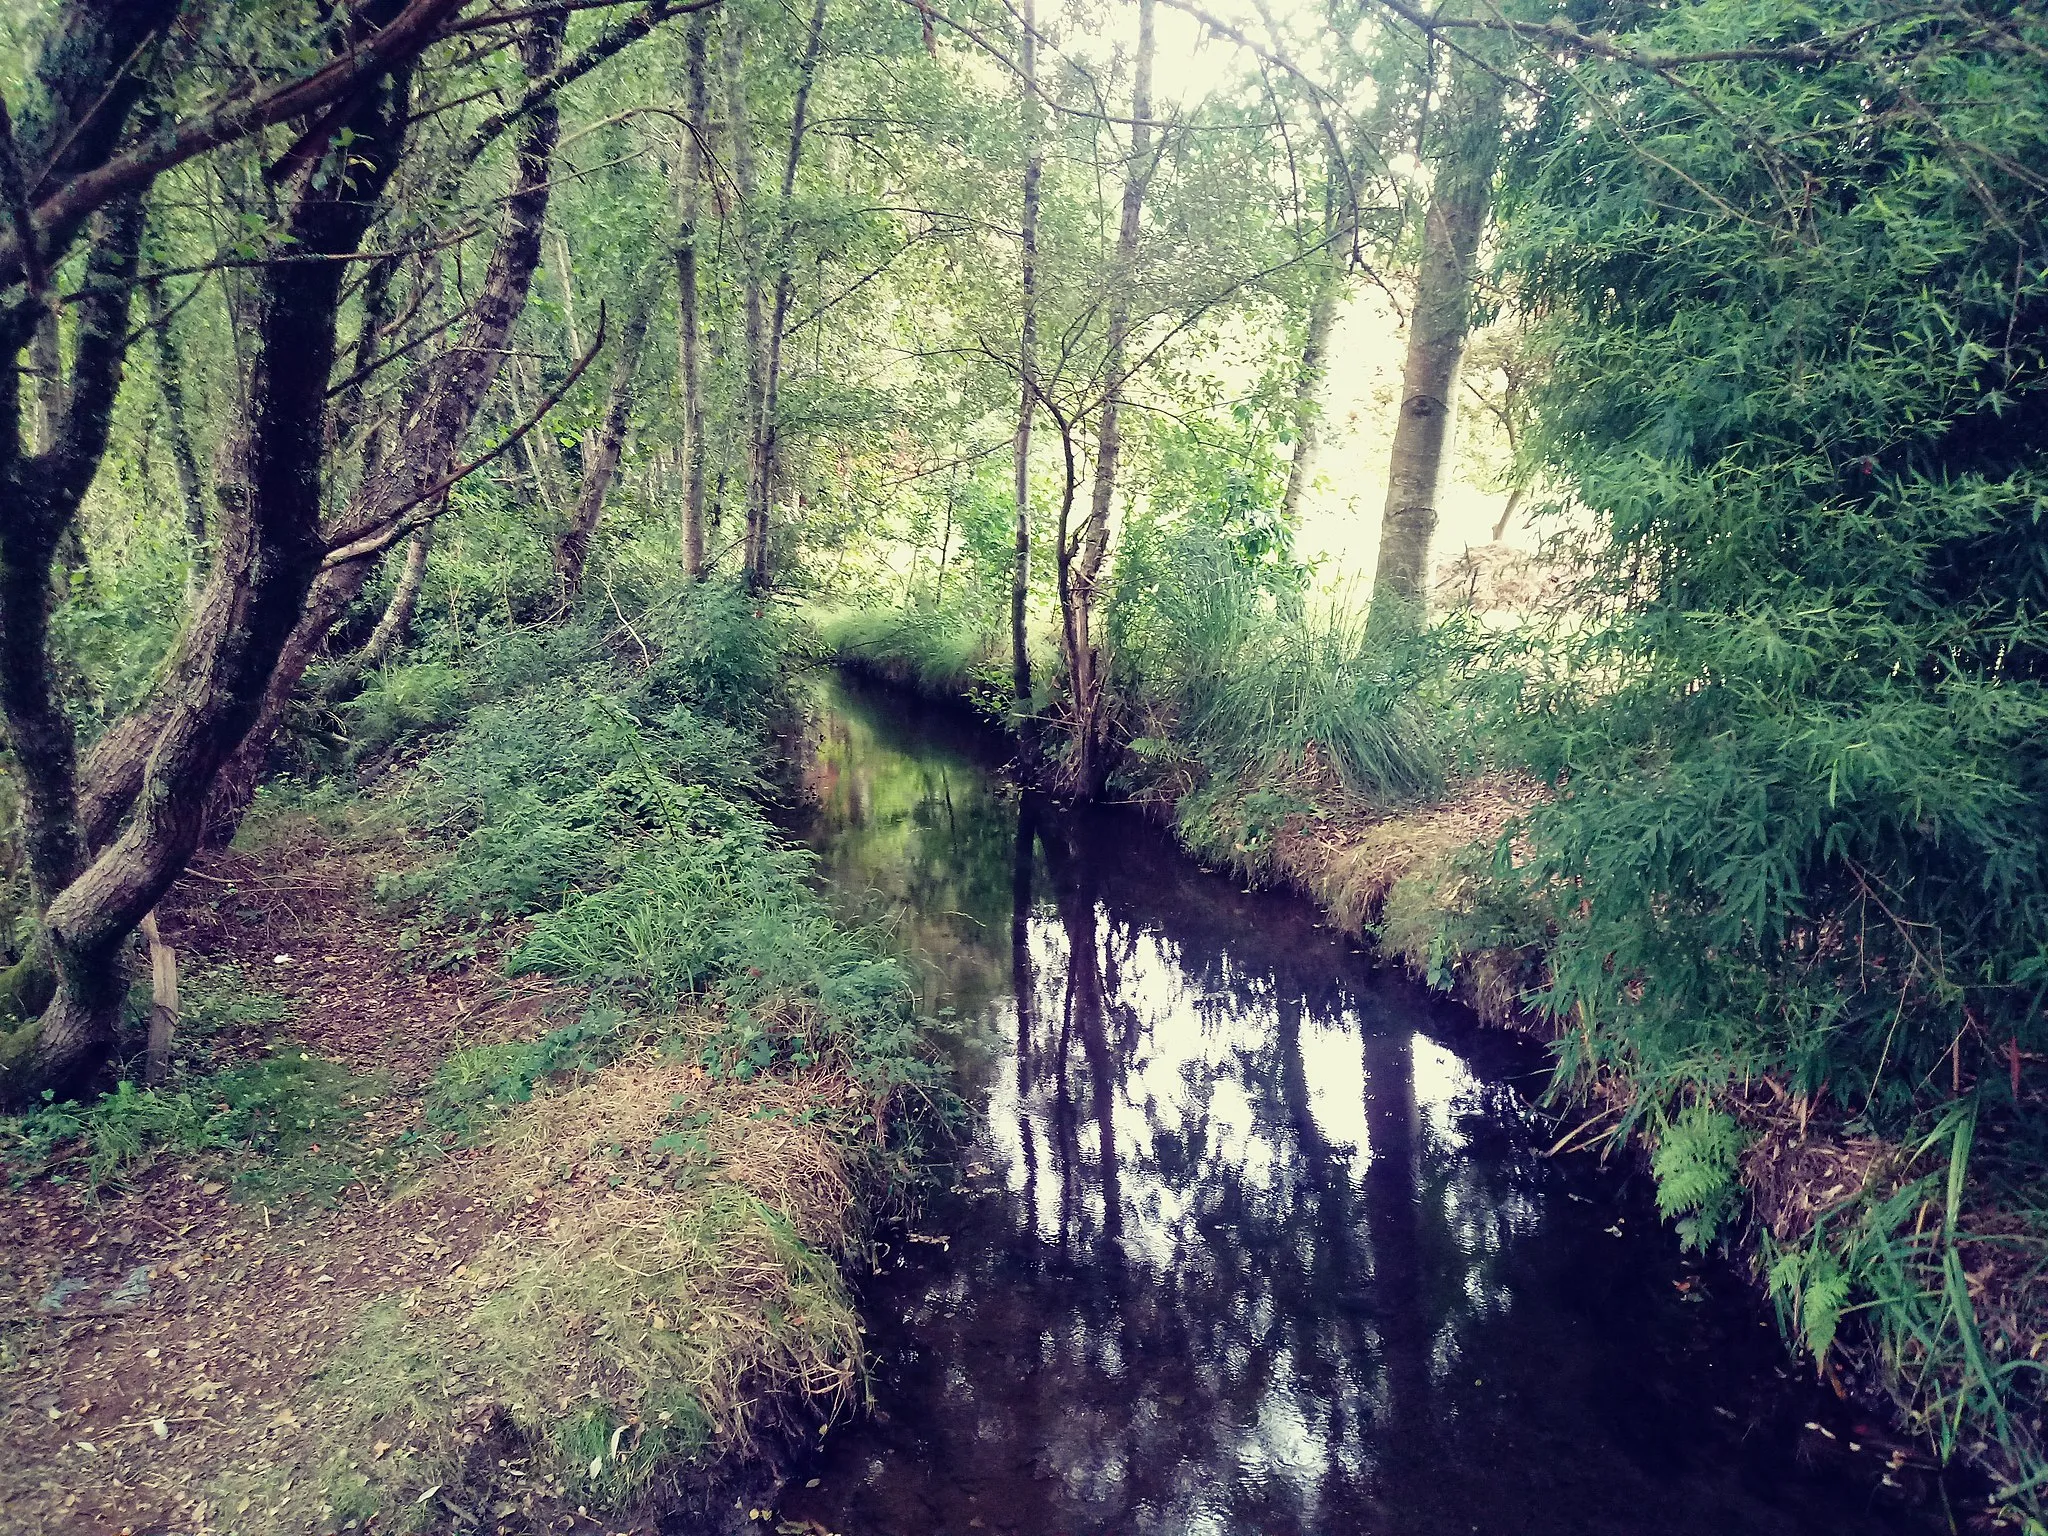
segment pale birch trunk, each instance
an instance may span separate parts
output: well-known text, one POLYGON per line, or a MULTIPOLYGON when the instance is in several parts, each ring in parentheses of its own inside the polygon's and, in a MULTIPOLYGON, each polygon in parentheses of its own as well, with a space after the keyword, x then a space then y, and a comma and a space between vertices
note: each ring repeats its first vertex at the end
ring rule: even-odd
POLYGON ((1021 230, 1020 409, 1014 444, 1015 514, 1010 626, 1013 655, 1013 696, 1021 730, 1025 729, 1033 692, 1027 640, 1030 548, 1030 446, 1036 399, 1035 358, 1037 317, 1037 228, 1042 170, 1041 107, 1037 93, 1035 0, 1021 0, 1020 17, 1022 37, 1020 52, 1023 157, 1021 230))
POLYGON ((1500 148, 1502 89, 1498 79, 1472 65, 1454 67, 1445 108, 1446 138, 1438 163, 1423 232, 1423 247, 1412 314, 1374 585, 1374 622, 1403 628, 1419 624, 1427 614, 1431 548, 1438 519, 1438 495, 1452 420, 1456 382, 1469 327, 1473 271, 1481 232, 1490 208, 1492 179, 1500 148))

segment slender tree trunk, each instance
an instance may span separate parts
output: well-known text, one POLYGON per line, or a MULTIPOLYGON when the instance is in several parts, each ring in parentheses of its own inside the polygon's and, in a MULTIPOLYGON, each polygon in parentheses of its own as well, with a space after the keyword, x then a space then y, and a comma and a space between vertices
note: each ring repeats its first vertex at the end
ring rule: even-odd
POLYGON ((1296 524, 1319 442, 1322 414, 1318 398, 1327 367, 1328 343, 1345 285, 1346 247, 1332 246, 1329 263, 1319 276, 1311 301, 1307 331, 1290 412, 1294 431, 1294 445, 1280 511, 1282 525, 1291 528, 1296 524))
MULTIPOLYGON (((1099 420, 1096 462, 1089 517, 1083 530, 1079 563, 1071 581, 1062 580, 1062 601, 1071 614, 1062 632, 1068 637, 1068 665, 1074 715, 1074 789, 1083 799, 1099 798, 1107 765, 1104 759, 1102 661, 1093 631, 1120 457, 1120 420, 1133 285, 1136 275, 1144 195, 1153 167, 1151 155, 1152 75, 1154 48, 1154 0, 1138 0, 1139 32, 1133 84, 1131 140, 1124 185, 1107 323, 1104 397, 1099 420)), ((1068 557, 1064 543, 1060 552, 1063 568, 1068 557)))
POLYGON ((405 562, 383 614, 359 654, 359 670, 366 671, 383 665, 392 653, 407 642, 423 588, 436 527, 430 522, 413 533, 407 541, 405 562))
POLYGON ((1438 518, 1437 503, 1458 373, 1469 325, 1472 278, 1478 243, 1491 203, 1491 185, 1501 138, 1502 89, 1498 79, 1472 65, 1455 65, 1444 110, 1445 136, 1423 230, 1423 249, 1410 323, 1399 418, 1394 441, 1374 586, 1374 623, 1402 628, 1419 624, 1427 612, 1431 546, 1438 518))
POLYGON ((684 473, 682 548, 684 575, 691 581, 701 580, 705 573, 704 510, 706 452, 702 387, 701 334, 697 238, 705 164, 704 147, 710 131, 707 64, 710 12, 701 10, 690 17, 686 36, 688 125, 681 192, 681 220, 676 256, 679 321, 679 388, 682 396, 684 473))
POLYGON ((758 587, 766 566, 766 509, 756 502, 765 482, 760 456, 766 388, 765 306, 763 257, 758 236, 758 173, 747 104, 744 71, 744 45, 738 16, 728 18, 720 41, 725 80, 731 169, 739 231, 744 349, 743 415, 748 455, 745 478, 745 519, 743 565, 749 585, 758 587))
POLYGON ((1042 112, 1037 90, 1035 0, 1021 0, 1020 66, 1022 81, 1021 111, 1023 147, 1021 249, 1020 348, 1019 355, 1020 407, 1014 445, 1015 513, 1010 625, 1013 655, 1012 686, 1020 732, 1028 737, 1032 686, 1028 644, 1028 612, 1030 549, 1030 453, 1033 418, 1037 402, 1036 360, 1037 302, 1037 230, 1042 169, 1042 112))
POLYGON ((619 331, 604 416, 594 444, 587 443, 577 507, 555 551, 555 570, 559 594, 567 602, 580 592, 587 554, 615 476, 629 427, 634 399, 634 384, 649 319, 652 298, 643 281, 619 331))
POLYGON ((573 258, 565 236, 559 229, 551 232, 556 254, 556 274, 562 297, 564 317, 573 355, 580 356, 585 348, 577 319, 573 287, 573 258))
POLYGON ((809 100, 822 49, 827 0, 815 0, 792 111, 792 123, 781 184, 776 233, 774 297, 768 330, 758 446, 754 458, 759 481, 753 500, 758 508, 748 572, 750 585, 759 591, 770 585, 770 522, 779 455, 779 398, 781 355, 793 290, 794 227, 792 201, 806 132, 809 100))
MULTIPOLYGON (((569 504, 562 453, 553 437, 545 432, 534 432, 522 437, 516 449, 525 460, 542 507, 554 518, 566 522, 569 504)), ((514 358, 509 361, 505 375, 514 410, 523 421, 528 416, 528 389, 533 381, 525 376, 530 363, 526 358, 514 358)))
POLYGON ((1518 484, 1511 487, 1501 513, 1491 530, 1490 536, 1491 542, 1498 543, 1503 540, 1508 527, 1525 494, 1524 486, 1518 484))
POLYGON ((189 426, 183 383, 183 365, 161 283, 152 281, 145 285, 144 291, 156 352, 158 393, 163 402, 166 434, 192 549, 192 568, 195 578, 204 571, 208 524, 203 482, 189 426))
POLYGON ((933 604, 936 608, 943 602, 944 582, 956 507, 958 471, 957 464, 949 477, 946 498, 944 523, 935 572, 933 595, 933 604))

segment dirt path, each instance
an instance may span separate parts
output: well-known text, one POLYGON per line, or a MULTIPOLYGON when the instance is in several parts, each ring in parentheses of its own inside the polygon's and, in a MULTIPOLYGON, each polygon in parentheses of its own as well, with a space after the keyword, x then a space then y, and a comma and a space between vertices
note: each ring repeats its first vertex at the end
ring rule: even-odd
POLYGON ((260 1498, 302 1509, 305 1529, 321 1526, 316 1467, 306 1466, 300 1413, 320 1400, 316 1374, 374 1299, 424 1295, 460 1269, 493 1236, 502 1218, 476 1201, 445 1202, 406 1189, 453 1155, 422 1123, 423 1089, 439 1062, 458 1046, 537 1034, 576 999, 535 981, 506 982, 495 955, 466 956, 442 970, 406 965, 422 953, 368 895, 373 872, 389 859, 337 846, 307 824, 288 827, 256 853, 225 852, 201 860, 164 908, 163 933, 197 975, 238 973, 291 1005, 284 1023, 228 1028, 203 1044, 218 1067, 284 1046, 386 1081, 388 1093, 365 1104, 349 1153, 366 1170, 326 1206, 309 1192, 236 1194, 217 1155, 173 1155, 96 1194, 83 1178, 39 1177, 11 1194, 0 1251, 0 1527, 11 1533, 232 1531, 260 1498))

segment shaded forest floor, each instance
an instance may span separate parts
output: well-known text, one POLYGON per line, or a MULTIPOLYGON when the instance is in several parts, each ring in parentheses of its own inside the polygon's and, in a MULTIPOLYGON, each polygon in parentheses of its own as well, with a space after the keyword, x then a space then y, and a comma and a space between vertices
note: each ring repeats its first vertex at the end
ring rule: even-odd
MULTIPOLYGON (((297 1059, 307 1078, 278 1111, 299 1120, 257 1152, 144 1145, 98 1180, 89 1161, 119 1130, 51 1152, 40 1168, 17 1146, 0 1284, 1 1526, 18 1533, 354 1529, 404 1499, 378 1529, 598 1529, 579 1504, 619 1503, 618 1466, 645 1435, 637 1423, 604 1421, 581 1487, 510 1425, 500 1391, 431 1365, 406 1390, 440 1399, 431 1413, 351 1378, 369 1326, 462 1335, 475 1308, 566 1244, 615 1177, 512 1182, 492 1141, 429 1123, 436 1076, 455 1052, 536 1038, 583 1008, 581 991, 537 978, 506 979, 496 951, 439 951, 371 898, 372 881, 406 851, 333 837, 307 817, 273 819, 253 847, 203 856, 161 909, 163 933, 185 964, 197 1027, 178 1043, 186 1070, 215 1072, 297 1059)), ((804 1097, 785 1084, 711 1092, 695 1069, 663 1065, 653 1076, 605 1073, 600 1099, 652 1098, 653 1134, 681 1091, 699 1090, 701 1134, 730 1151, 753 1137, 762 1105, 804 1097)), ((605 1363, 571 1355, 532 1362, 565 1423, 585 1395, 597 1402, 605 1363)), ((786 1304, 789 1284, 761 1275, 700 1294, 706 1309, 786 1304)), ((853 1213, 853 1191, 838 1178, 803 1216, 819 1241, 853 1213)), ((661 1500, 636 1487, 643 1515, 606 1517, 605 1530, 651 1530, 661 1500)), ((782 1200, 788 1170, 759 1166, 758 1198, 782 1200)), ((710 1495, 700 1475, 695 1495, 740 1519, 736 1485, 710 1495)), ((728 1449, 742 1442, 732 1421, 697 1438, 728 1449)), ((586 1092, 578 1123, 616 1129, 586 1092)), ((607 1307, 595 1300, 571 1323, 603 1330, 607 1307)), ((652 1324, 686 1332, 706 1324, 681 1312, 652 1324)), ((635 1202, 642 1217, 665 1197, 650 1192, 635 1202)), ((847 1377, 813 1384, 836 1396, 852 1378, 847 1377)), ((759 1463, 739 1483, 767 1483, 759 1463)), ((575 1156, 573 1133, 554 1149, 575 1156)))

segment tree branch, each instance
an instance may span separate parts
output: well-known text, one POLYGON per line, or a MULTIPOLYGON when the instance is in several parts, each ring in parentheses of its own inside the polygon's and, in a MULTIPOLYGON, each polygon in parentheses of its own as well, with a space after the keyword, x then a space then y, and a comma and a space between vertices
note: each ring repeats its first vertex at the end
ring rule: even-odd
POLYGON ((578 380, 594 360, 604 344, 606 323, 604 308, 600 305, 598 329, 591 345, 560 384, 547 395, 523 423, 488 450, 456 468, 437 482, 415 493, 385 514, 392 520, 383 528, 364 534, 343 545, 330 549, 323 559, 321 569, 330 569, 380 552, 398 540, 438 518, 446 508, 445 495, 462 480, 501 456, 532 431, 578 380), (407 519, 404 514, 425 503, 440 503, 424 516, 407 519))

